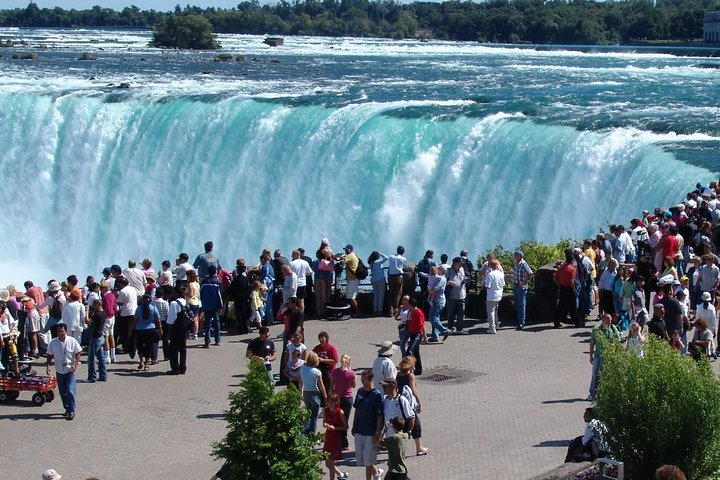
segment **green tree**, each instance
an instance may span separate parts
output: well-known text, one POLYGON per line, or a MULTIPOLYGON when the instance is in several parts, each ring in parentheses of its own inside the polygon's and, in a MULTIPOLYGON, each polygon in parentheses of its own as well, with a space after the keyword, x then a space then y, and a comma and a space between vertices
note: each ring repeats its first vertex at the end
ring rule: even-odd
POLYGON ((707 357, 696 363, 689 357, 682 357, 663 340, 651 335, 645 346, 643 359, 625 349, 620 345, 605 345, 603 349, 603 363, 597 399, 596 412, 598 417, 607 427, 606 441, 609 453, 614 457, 623 461, 632 478, 642 479, 653 478, 655 469, 664 464, 678 465, 690 479, 715 479, 714 474, 720 470, 720 410, 720 380, 715 376, 707 357))
POLYGON ((320 434, 302 435, 302 430, 311 413, 300 406, 300 394, 294 386, 276 393, 263 363, 257 360, 249 361, 249 372, 241 384, 241 390, 229 394, 230 407, 224 414, 229 426, 225 439, 213 445, 213 455, 225 460, 229 470, 223 478, 234 480, 320 480, 324 472, 318 466, 323 454, 313 448, 320 434))
POLYGON ((216 40, 212 32, 212 26, 206 18, 199 15, 191 14, 182 16, 176 15, 170 15, 157 27, 153 33, 153 38, 149 45, 156 47, 164 47, 186 49, 193 49, 204 50, 220 48, 220 45, 216 40))

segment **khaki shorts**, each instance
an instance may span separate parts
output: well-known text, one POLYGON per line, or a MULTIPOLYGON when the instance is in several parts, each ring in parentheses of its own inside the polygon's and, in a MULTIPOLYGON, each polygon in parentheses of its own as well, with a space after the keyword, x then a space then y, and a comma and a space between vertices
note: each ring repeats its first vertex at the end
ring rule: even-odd
POLYGON ((377 464, 378 445, 373 444, 373 436, 355 435, 354 437, 356 461, 358 466, 363 466, 368 467, 377 464))
POLYGON ((360 281, 357 279, 352 280, 348 280, 346 286, 346 299, 355 299, 357 296, 360 281))
POLYGON ((107 317, 104 324, 103 329, 103 336, 107 336, 113 333, 113 331, 115 323, 115 316, 111 316, 113 317, 107 317))

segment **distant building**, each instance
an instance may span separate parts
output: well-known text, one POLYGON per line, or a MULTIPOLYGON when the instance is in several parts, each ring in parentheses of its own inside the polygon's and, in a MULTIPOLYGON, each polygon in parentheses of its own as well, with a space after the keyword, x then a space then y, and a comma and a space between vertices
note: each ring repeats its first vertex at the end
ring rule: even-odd
POLYGON ((705 12, 704 17, 704 42, 720 42, 720 11, 714 11, 712 12, 705 12))

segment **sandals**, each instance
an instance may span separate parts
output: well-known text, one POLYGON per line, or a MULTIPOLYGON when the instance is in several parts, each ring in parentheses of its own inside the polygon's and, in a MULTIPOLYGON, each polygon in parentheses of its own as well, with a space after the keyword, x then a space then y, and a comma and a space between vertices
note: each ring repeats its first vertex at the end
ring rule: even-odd
POLYGON ((417 451, 417 456, 422 456, 426 455, 430 453, 430 449, 428 448, 423 447, 421 450, 417 451))

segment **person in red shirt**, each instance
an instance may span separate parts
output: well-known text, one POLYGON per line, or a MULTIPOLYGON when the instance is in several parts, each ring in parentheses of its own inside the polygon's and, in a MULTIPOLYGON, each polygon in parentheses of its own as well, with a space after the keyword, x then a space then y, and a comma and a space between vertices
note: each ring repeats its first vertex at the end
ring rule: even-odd
POLYGON ((420 353, 420 343, 427 343, 427 336, 425 330, 425 316, 423 310, 417 307, 417 301, 413 298, 409 300, 410 312, 406 324, 406 328, 409 335, 409 347, 406 354, 415 357, 416 361, 414 371, 415 375, 422 375, 422 365, 420 353))
POLYGON ((558 302, 554 327, 561 328, 561 321, 566 319, 569 312, 572 321, 578 327, 584 326, 579 317, 577 309, 574 278, 575 278, 576 269, 572 266, 573 260, 573 250, 568 248, 565 252, 566 261, 557 270, 554 274, 554 280, 558 287, 558 302))
POLYGON ((679 243, 676 237, 677 233, 677 229, 675 226, 671 226, 668 230, 668 233, 663 236, 659 242, 659 246, 662 250, 662 256, 663 260, 669 257, 673 259, 678 251, 679 247, 679 243))
MULTIPOLYGON (((336 366, 339 361, 339 355, 335 346, 329 342, 329 334, 322 330, 318 335, 319 344, 314 347, 313 351, 318 355, 320 364, 317 368, 319 369, 322 374, 322 380, 326 391, 329 392, 331 387, 331 375, 336 366)), ((321 406, 325 407, 324 398, 321 403, 321 406)))

